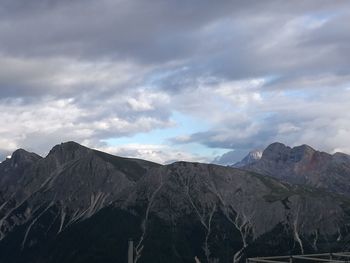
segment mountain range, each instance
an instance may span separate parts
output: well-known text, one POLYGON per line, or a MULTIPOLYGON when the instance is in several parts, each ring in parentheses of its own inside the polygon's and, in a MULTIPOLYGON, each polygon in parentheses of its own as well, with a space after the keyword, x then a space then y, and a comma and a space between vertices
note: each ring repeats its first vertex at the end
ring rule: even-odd
POLYGON ((349 249, 350 227, 350 156, 340 153, 332 155, 317 151, 306 145, 292 148, 279 143, 274 143, 265 149, 258 160, 245 163, 238 168, 204 163, 178 162, 167 165, 162 165, 143 160, 119 157, 85 147, 74 142, 69 142, 54 146, 45 158, 21 149, 14 152, 11 157, 0 163, 0 263, 59 263, 127 262, 128 240, 134 240, 134 262, 146 263, 151 262, 241 262, 247 257, 297 253, 325 252, 349 249))

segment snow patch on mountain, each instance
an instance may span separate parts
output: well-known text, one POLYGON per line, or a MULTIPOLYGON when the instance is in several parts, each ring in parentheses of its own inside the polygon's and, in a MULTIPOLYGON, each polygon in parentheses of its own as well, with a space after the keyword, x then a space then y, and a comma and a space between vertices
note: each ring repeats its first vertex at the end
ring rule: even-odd
POLYGON ((250 152, 241 160, 242 161, 237 162, 232 165, 234 167, 242 167, 247 165, 252 164, 256 162, 261 159, 263 151, 261 150, 255 150, 250 152))

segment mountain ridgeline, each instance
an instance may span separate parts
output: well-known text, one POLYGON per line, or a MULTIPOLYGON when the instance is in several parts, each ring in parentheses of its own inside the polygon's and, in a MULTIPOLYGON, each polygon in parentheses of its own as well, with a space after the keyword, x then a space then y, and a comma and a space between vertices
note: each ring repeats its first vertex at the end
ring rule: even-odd
POLYGON ((322 188, 328 191, 349 196, 350 196, 350 156, 339 152, 332 155, 324 152, 317 151, 307 145, 303 145, 292 148, 280 143, 273 143, 264 150, 261 156, 257 161, 248 163, 240 167, 243 169, 274 177, 280 180, 295 184, 306 185, 319 188, 322 188))
POLYGON ((182 262, 242 262, 246 257, 283 254, 348 250, 350 238, 349 156, 342 154, 329 155, 315 151, 306 145, 292 149, 280 144, 273 144, 264 151, 260 159, 239 168, 200 163, 178 162, 166 166, 142 160, 118 157, 90 149, 73 142, 67 142, 54 147, 45 158, 21 149, 14 152, 11 158, 0 163, 0 263, 68 263, 127 262, 128 240, 134 239, 135 262, 145 263, 182 262))

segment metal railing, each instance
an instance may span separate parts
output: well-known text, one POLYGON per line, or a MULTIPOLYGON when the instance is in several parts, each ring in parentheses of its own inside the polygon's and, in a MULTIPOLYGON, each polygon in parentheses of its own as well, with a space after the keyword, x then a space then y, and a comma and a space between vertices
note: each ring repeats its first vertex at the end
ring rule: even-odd
POLYGON ((282 256, 260 257, 250 258, 246 259, 246 263, 313 263, 317 262, 322 263, 330 262, 337 263, 350 262, 350 252, 339 252, 335 253, 331 253, 313 254, 298 255, 282 256))

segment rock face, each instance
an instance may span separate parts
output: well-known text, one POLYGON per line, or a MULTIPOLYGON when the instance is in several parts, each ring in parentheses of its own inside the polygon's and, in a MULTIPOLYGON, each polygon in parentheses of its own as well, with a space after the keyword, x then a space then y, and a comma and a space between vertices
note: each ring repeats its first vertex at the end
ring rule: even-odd
POLYGON ((240 161, 232 165, 232 167, 238 167, 236 168, 243 167, 249 165, 251 165, 255 163, 261 159, 262 155, 263 152, 260 150, 255 150, 250 152, 240 161))
POLYGON ((280 143, 273 143, 265 149, 260 160, 254 163, 249 164, 242 167, 244 169, 277 178, 287 182, 301 184, 324 189, 336 193, 350 195, 350 156, 342 153, 336 153, 332 155, 324 152, 320 152, 315 150, 309 146, 303 145, 292 148, 280 143))
MULTIPOLYGON (((96 262, 126 262, 128 238, 133 238, 135 246, 135 262, 195 262, 195 256, 202 262, 240 262, 247 256, 252 256, 345 250, 350 236, 348 230, 350 222, 350 199, 344 196, 325 192, 319 189, 282 183, 276 179, 249 171, 209 164, 179 162, 164 166, 147 161, 117 157, 87 148, 73 142, 69 142, 54 147, 45 159, 22 150, 16 160, 16 155, 0 164, 1 189, 0 220, 1 239, 0 244, 0 262, 13 263, 96 262)), ((347 156, 339 155, 337 159, 341 164, 347 156)))

